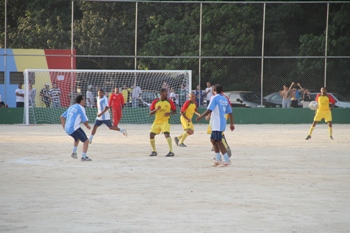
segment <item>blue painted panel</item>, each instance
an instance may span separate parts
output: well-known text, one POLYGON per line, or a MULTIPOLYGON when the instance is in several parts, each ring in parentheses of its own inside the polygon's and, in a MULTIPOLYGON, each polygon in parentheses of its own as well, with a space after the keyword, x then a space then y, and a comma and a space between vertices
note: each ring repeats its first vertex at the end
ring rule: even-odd
MULTIPOLYGON (((8 49, 6 50, 7 54, 6 66, 5 79, 5 83, 4 85, 0 85, 0 93, 4 102, 8 104, 9 107, 15 107, 16 105, 15 95, 15 91, 17 88, 17 84, 14 84, 10 85, 10 72, 17 72, 17 68, 13 54, 13 53, 12 49, 8 49)), ((0 71, 4 71, 4 57, 5 59, 4 53, 4 49, 0 49, 0 71)))

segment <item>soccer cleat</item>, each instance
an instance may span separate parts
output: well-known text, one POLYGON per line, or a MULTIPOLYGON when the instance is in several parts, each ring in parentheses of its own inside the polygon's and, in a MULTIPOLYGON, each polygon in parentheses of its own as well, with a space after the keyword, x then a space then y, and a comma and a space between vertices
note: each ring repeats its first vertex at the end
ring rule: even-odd
POLYGON ((329 139, 334 140, 332 136, 329 137, 331 138, 329 139))
POLYGON ((231 161, 227 161, 229 162, 225 162, 218 166, 221 167, 225 167, 231 165, 231 161))
POLYGON ((91 161, 93 160, 88 157, 83 157, 82 156, 81 161, 91 161))
POLYGON ((173 152, 169 152, 169 153, 164 156, 166 157, 173 157, 175 154, 173 152))
POLYGON ((154 151, 153 150, 149 156, 157 156, 157 152, 154 151))
POLYGON ((174 140, 177 146, 179 146, 179 139, 176 137, 174 137, 174 140))
POLYGON ((311 139, 311 136, 309 134, 306 139, 307 140, 311 139))
POLYGON ((227 152, 229 159, 232 155, 232 153, 230 148, 227 148, 227 152))
POLYGON ((89 144, 92 144, 92 140, 89 139, 89 144))
POLYGON ((128 136, 126 128, 125 130, 124 128, 122 132, 125 137, 127 137, 128 136))
POLYGON ((78 157, 77 158, 77 153, 72 153, 71 156, 72 158, 77 159, 78 157))
POLYGON ((183 143, 182 143, 177 146, 181 147, 188 147, 183 143))
POLYGON ((215 161, 212 165, 212 167, 216 167, 222 164, 222 161, 215 161))

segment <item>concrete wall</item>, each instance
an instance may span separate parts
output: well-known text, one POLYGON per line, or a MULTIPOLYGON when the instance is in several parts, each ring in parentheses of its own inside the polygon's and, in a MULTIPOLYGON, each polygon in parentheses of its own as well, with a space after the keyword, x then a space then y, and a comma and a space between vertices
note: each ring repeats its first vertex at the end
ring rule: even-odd
MULTIPOLYGON (((309 109, 255 109, 235 108, 233 111, 235 124, 300 124, 305 123, 310 124, 313 120, 314 112, 309 109)), ((120 124, 151 124, 153 120, 153 116, 149 116, 149 110, 146 108, 140 108, 136 109, 128 108, 123 111, 123 118, 120 124)), ((34 123, 33 110, 35 113, 35 120, 37 124, 48 123, 60 123, 59 117, 65 110, 65 108, 50 109, 42 108, 31 109, 30 115, 31 123, 32 125, 34 123)), ((0 108, 0 124, 23 124, 23 109, 11 108, 0 108)), ((333 122, 336 124, 350 124, 350 109, 333 109, 333 122)), ((96 109, 88 109, 87 107, 86 111, 91 123, 96 117, 96 109)), ((171 123, 176 124, 180 123, 179 114, 172 116, 171 123)), ((198 123, 208 123, 204 119, 198 123)), ((199 112, 204 112, 206 109, 199 109, 199 112)))

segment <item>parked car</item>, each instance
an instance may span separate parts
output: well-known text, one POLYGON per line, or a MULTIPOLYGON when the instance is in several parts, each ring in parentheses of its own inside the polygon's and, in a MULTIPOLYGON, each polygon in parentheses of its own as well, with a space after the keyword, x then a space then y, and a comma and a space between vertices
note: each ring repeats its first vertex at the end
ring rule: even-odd
POLYGON ((259 94, 255 92, 247 91, 230 91, 223 93, 228 96, 233 107, 244 107, 248 108, 267 107, 267 108, 274 107, 280 107, 280 105, 267 101, 264 98, 263 102, 263 106, 261 106, 261 99, 259 94))
MULTIPOLYGON (((277 107, 282 107, 282 98, 279 93, 280 92, 276 92, 272 93, 264 97, 265 100, 273 103, 277 105, 279 106, 277 107)), ((298 105, 301 107, 302 107, 302 102, 301 104, 303 92, 299 90, 299 95, 300 97, 298 105)))
MULTIPOLYGON (((329 94, 337 101, 335 105, 335 107, 342 108, 350 108, 350 100, 341 95, 342 94, 336 93, 331 93, 327 92, 327 94, 329 94)), ((320 93, 313 92, 309 94, 312 100, 315 100, 317 94, 319 94, 320 93)))

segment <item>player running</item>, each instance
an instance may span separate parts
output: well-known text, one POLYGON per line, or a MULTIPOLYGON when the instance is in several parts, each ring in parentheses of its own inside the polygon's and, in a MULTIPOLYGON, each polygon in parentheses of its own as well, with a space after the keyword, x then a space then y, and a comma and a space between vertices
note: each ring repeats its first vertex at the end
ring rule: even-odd
POLYGON ((234 127, 231 107, 227 98, 222 95, 223 89, 219 83, 214 86, 214 90, 216 93, 216 95, 212 97, 209 105, 206 111, 201 115, 197 117, 197 121, 210 114, 211 114, 211 127, 212 131, 211 136, 211 142, 213 145, 216 156, 216 160, 212 166, 220 166, 224 167, 230 165, 231 163, 227 153, 227 151, 222 141, 222 134, 225 130, 226 126, 226 121, 225 114, 229 114, 230 124, 230 128, 233 132, 234 127), (220 152, 223 155, 225 162, 222 162, 220 152))
MULTIPOLYGON (((227 151, 227 153, 229 157, 229 159, 232 155, 232 152, 229 145, 228 145, 224 132, 222 134, 222 142, 224 145, 227 151)), ((208 114, 205 118, 205 119, 210 122, 209 123, 207 130, 207 134, 210 134, 210 136, 212 132, 210 119, 211 115, 212 114, 208 114)), ((230 106, 231 106, 231 103, 229 99, 226 95, 222 93, 223 96, 227 99, 230 106)), ((226 114, 225 115, 226 120, 228 120, 230 115, 226 114)), ((212 151, 214 151, 214 148, 212 148, 212 151)), ((214 90, 214 94, 216 94, 215 92, 214 90)), ((215 157, 214 159, 216 159, 215 157)))
POLYGON ((159 134, 160 132, 164 133, 166 139, 169 147, 169 153, 165 157, 172 157, 175 155, 172 149, 172 141, 170 135, 170 116, 176 114, 176 107, 173 101, 167 98, 168 94, 167 89, 163 88, 160 91, 160 98, 155 99, 152 103, 150 107, 150 115, 155 115, 155 119, 152 125, 150 133, 150 143, 153 150, 150 156, 157 156, 157 152, 155 144, 155 135, 159 134))
POLYGON ((120 92, 119 94, 119 89, 117 86, 115 89, 115 92, 111 94, 109 102, 109 106, 112 108, 113 118, 113 126, 118 126, 120 119, 121 121, 122 115, 122 110, 124 106, 124 98, 122 94, 120 92))
POLYGON ((68 108, 60 117, 61 123, 63 128, 67 134, 74 138, 74 142, 73 151, 71 155, 72 158, 77 159, 77 147, 80 140, 83 144, 83 151, 81 161, 92 161, 87 155, 88 145, 88 141, 87 137, 85 133, 79 124, 83 122, 86 127, 90 130, 90 127, 88 123, 88 119, 86 115, 84 106, 85 104, 85 100, 82 95, 76 96, 76 103, 68 108))
POLYGON ((317 94, 316 99, 314 100, 316 100, 318 104, 318 108, 316 112, 312 126, 310 128, 309 133, 306 139, 307 140, 311 139, 311 135, 317 123, 323 119, 323 117, 328 124, 328 126, 330 139, 334 140, 333 139, 332 134, 332 115, 331 111, 335 105, 336 101, 331 95, 327 94, 327 90, 326 87, 322 87, 320 91, 321 93, 317 94))
POLYGON ((126 129, 122 129, 116 126, 112 126, 110 119, 110 115, 108 102, 107 98, 103 89, 98 90, 97 105, 98 110, 97 115, 93 129, 89 139, 90 144, 91 144, 98 127, 104 124, 111 130, 119 131, 125 135, 123 136, 127 136, 127 131, 126 129))
POLYGON ((184 144, 184 140, 188 137, 187 136, 194 134, 194 127, 192 122, 192 118, 194 114, 200 116, 200 115, 196 108, 196 98, 195 94, 191 93, 189 95, 189 100, 186 101, 183 105, 181 111, 181 115, 180 120, 182 125, 185 132, 181 135, 177 137, 173 138, 177 146, 182 147, 188 147, 184 144))

